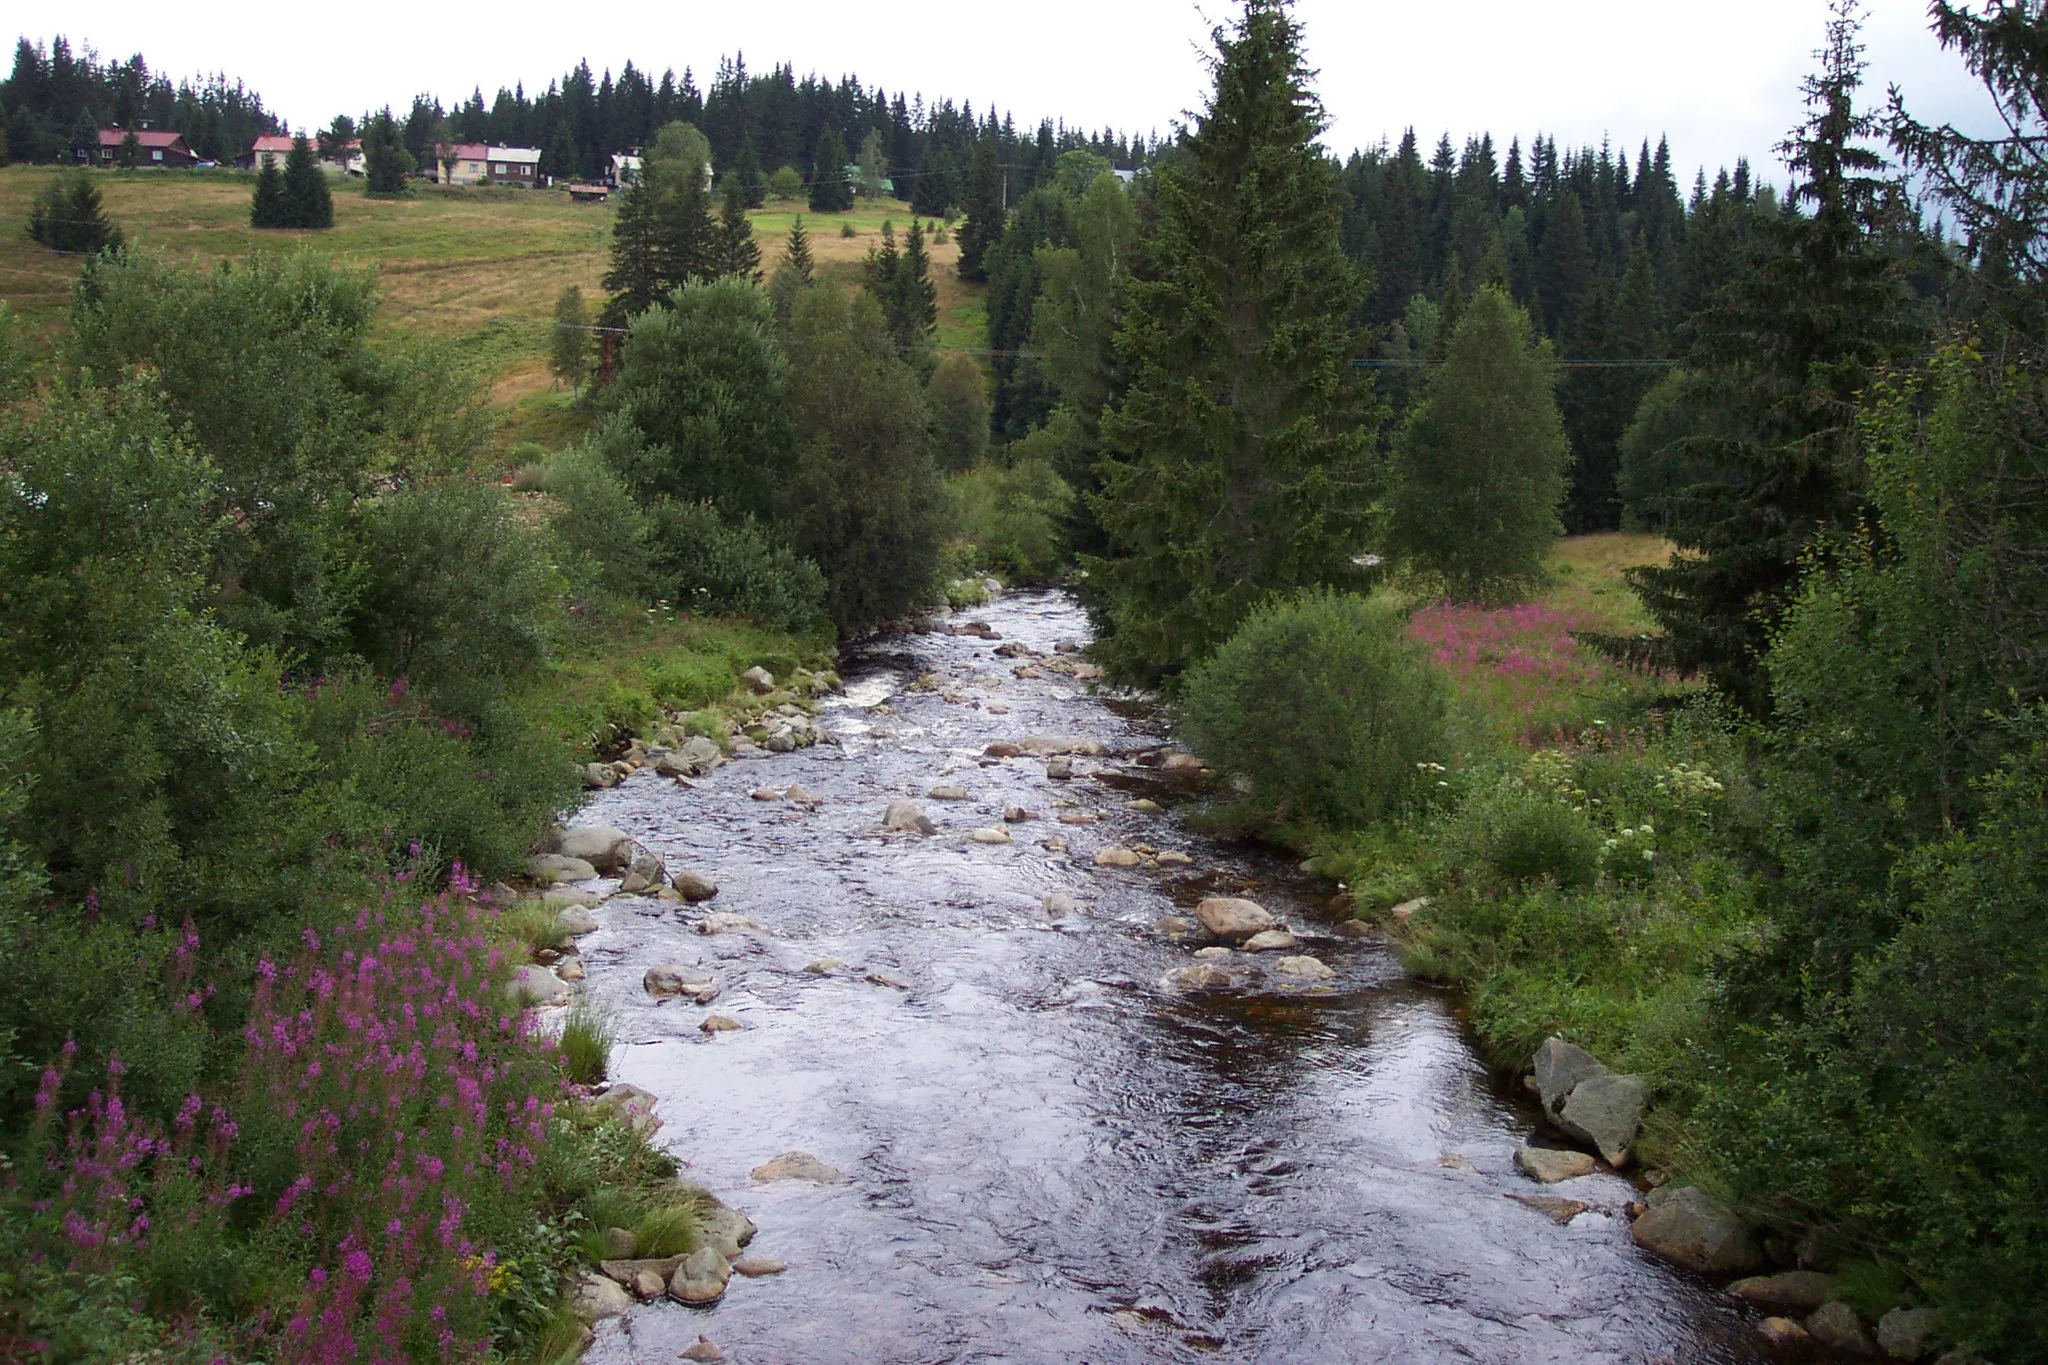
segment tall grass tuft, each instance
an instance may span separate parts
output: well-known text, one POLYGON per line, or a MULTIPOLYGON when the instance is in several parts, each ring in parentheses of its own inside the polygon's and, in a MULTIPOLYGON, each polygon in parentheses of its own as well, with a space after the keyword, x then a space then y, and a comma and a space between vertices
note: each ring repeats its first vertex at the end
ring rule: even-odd
POLYGON ((564 1072, 573 1083, 592 1087, 607 1077, 610 1057, 616 1038, 611 1022, 605 1015, 585 1002, 575 1006, 566 1017, 559 1045, 564 1072))

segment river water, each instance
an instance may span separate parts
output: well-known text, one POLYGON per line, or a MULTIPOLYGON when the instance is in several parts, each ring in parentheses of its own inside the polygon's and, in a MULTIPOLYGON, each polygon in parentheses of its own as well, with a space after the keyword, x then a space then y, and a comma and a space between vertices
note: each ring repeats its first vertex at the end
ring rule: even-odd
MULTIPOLYGON (((841 743, 723 767, 689 791, 644 772, 593 800, 581 820, 617 826, 723 889, 705 909, 749 915, 763 931, 700 937, 670 905, 614 898, 583 945, 589 991, 619 1018, 615 1076, 658 1095, 663 1136, 696 1178, 760 1225, 750 1253, 788 1262, 787 1274, 734 1282, 715 1309, 661 1303, 600 1325, 593 1362, 671 1362, 703 1333, 735 1362, 1738 1361, 1766 1358, 1730 1299, 1636 1250, 1620 1208, 1636 1191, 1611 1174, 1541 1188, 1516 1173, 1512 1153, 1534 1131, 1534 1107, 1496 1089, 1468 1045, 1445 994, 1410 983, 1383 943, 1332 937, 1320 887, 1271 855, 1201 838, 1173 814, 1184 792, 1119 759, 1081 760, 1075 781, 1053 782, 1040 759, 983 760, 988 744, 1033 735, 1089 736, 1131 754, 1164 742, 1159 720, 1059 676, 1020 680, 989 639, 926 633, 882 640, 845 660, 846 691, 820 717, 841 743), (1239 954, 1243 990, 1191 998, 1161 988, 1163 973, 1192 961, 1154 922, 1215 893, 1261 901, 1339 975, 1318 988, 1291 987, 1239 954), (724 987, 712 1009, 742 1022, 741 1032, 705 1036, 698 1005, 646 996, 640 976, 658 962, 708 967, 724 987), (750 1182, 751 1168, 798 1148, 846 1173, 841 1185, 750 1182), (1141 843, 1192 854, 1192 868, 1104 872, 1091 865, 1097 847, 1141 843), (929 839, 880 831, 884 806, 907 796, 943 827, 929 839), (966 841, 1012 805, 1039 811, 1007 847, 966 841), (1560 1194, 1593 1206, 1565 1227, 1508 1196, 1560 1194), (814 809, 752 799, 754 791, 797 784, 820 801, 814 809), (1062 917, 1041 908, 1048 892, 1069 891, 1082 908, 1062 917), (937 784, 965 786, 969 803, 926 800, 937 784), (1093 827, 1054 823, 1076 810, 1100 815, 1093 827), (1143 794, 1167 807, 1162 814, 1127 808, 1143 794), (1071 841, 1068 858, 1041 846, 1055 834, 1071 841)), ((1086 638, 1086 619, 1064 595, 1016 594, 974 614, 1002 637, 1046 653, 1086 638)))

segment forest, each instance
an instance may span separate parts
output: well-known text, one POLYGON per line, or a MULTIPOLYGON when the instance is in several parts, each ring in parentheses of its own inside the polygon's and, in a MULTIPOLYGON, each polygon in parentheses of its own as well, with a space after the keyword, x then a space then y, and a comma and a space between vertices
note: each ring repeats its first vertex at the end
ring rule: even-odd
MULTIPOLYGON (((1560 1037, 1643 1082, 1633 1167, 1718 1209, 1744 1254, 1721 1266, 1824 1276, 1842 1337, 1910 1321, 1916 1353, 1958 1361, 2043 1359, 2048 1111, 2032 1069, 2048 1044, 2048 577, 2048 334, 2048 9, 2037 0, 1932 1, 1933 31, 2003 111, 2011 136, 1976 138, 1867 88, 1858 5, 1835 4, 1774 186, 1749 164, 1685 177, 1670 146, 1402 138, 1336 157, 1289 0, 1244 0, 1217 33, 1213 92, 1170 138, 1015 124, 990 109, 722 62, 711 82, 577 68, 547 90, 338 117, 382 151, 363 187, 328 186, 303 139, 285 169, 233 181, 257 229, 319 237, 345 207, 460 193, 407 180, 450 137, 539 146, 549 174, 587 177, 633 146, 643 168, 603 212, 603 285, 560 284, 544 343, 562 420, 551 444, 498 448, 487 382, 444 339, 380 322, 377 272, 304 249, 200 267, 125 232, 100 194, 128 171, 50 178, 27 228, 76 279, 63 318, 41 331, 0 305, 0 909, 14 950, 0 961, 0 1352, 49 1359, 569 1359, 589 1340, 564 1292, 603 1259, 608 1231, 681 1252, 717 1212, 600 1092, 612 1040, 586 1012, 554 1037, 527 1021, 513 973, 561 959, 569 904, 532 880, 557 816, 653 745, 763 736, 764 704, 803 713, 841 645, 982 604, 987 581, 1058 585, 1086 608, 1105 684, 1156 700, 1215 775, 1194 818, 1217 838, 1287 850, 1422 980, 1455 988, 1484 1058, 1507 1078, 1560 1037), (941 338, 941 285, 986 307, 982 345, 941 338), (857 198, 886 221, 847 251, 857 198)), ((254 94, 23 41, 1 97, 10 159, 54 162, 100 120, 178 119, 217 156, 279 126, 254 94)))

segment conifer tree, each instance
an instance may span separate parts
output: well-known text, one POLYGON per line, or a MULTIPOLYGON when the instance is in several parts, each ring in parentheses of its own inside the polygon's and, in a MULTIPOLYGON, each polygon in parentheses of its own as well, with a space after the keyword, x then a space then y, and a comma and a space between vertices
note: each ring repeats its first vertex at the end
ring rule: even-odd
POLYGON ((847 178, 848 157, 845 142, 837 129, 828 127, 821 136, 816 147, 809 197, 809 207, 813 213, 844 213, 853 207, 852 187, 847 178))
POLYGON ((928 138, 907 197, 914 213, 933 218, 944 218, 957 204, 954 169, 949 156, 936 138, 928 138))
POLYGON ((333 226, 333 209, 330 191, 308 139, 301 135, 296 137, 286 158, 282 178, 283 206, 286 226, 308 229, 327 229, 333 226))
POLYGON ((369 121, 363 133, 366 190, 372 195, 394 195, 404 192, 406 177, 416 167, 413 158, 404 146, 398 126, 387 107, 369 121))
POLYGON ((794 219, 786 244, 785 261, 796 273, 807 286, 815 280, 814 260, 802 218, 800 214, 794 219))
POLYGON ((609 265, 602 283, 609 297, 601 318, 606 326, 618 328, 656 303, 662 292, 656 212, 657 187, 648 175, 632 178, 618 198, 613 222, 609 265))
POLYGON ((736 276, 758 284, 761 279, 760 252, 754 238, 752 225, 746 216, 744 190, 736 177, 728 175, 717 233, 714 276, 736 276))
POLYGON ((966 205, 966 218, 959 232, 960 257, 958 270, 963 279, 984 282, 987 278, 985 255, 1002 238, 1006 216, 1003 200, 1003 185, 993 136, 977 140, 973 155, 966 205))
POLYGON ((550 346, 550 367, 555 376, 573 391, 580 389, 589 376, 591 341, 588 313, 580 286, 569 285, 559 294, 554 313, 555 326, 550 346))
POLYGON ((748 209, 760 209, 766 202, 768 183, 751 138, 747 138, 742 143, 727 177, 737 179, 742 195, 744 207, 748 209))
POLYGON ((264 229, 288 227, 288 211, 282 174, 277 165, 274 157, 263 158, 252 199, 250 224, 253 228, 264 229))
POLYGON ((787 328, 797 297, 814 283, 814 263, 807 235, 800 214, 792 224, 783 259, 778 263, 769 286, 770 299, 778 323, 787 328))
POLYGON ((1147 278, 1131 282, 1116 348, 1130 375, 1128 389, 1103 416, 1103 489, 1090 500, 1109 542, 1104 555, 1083 560, 1091 574, 1106 660, 1120 678, 1145 684, 1169 678, 1214 651, 1258 602, 1275 592, 1347 579, 1364 547, 1366 521, 1377 481, 1372 445, 1379 412, 1352 357, 1364 351, 1351 319, 1364 297, 1363 283, 1342 252, 1336 171, 1316 143, 1327 121, 1312 91, 1290 0, 1247 0, 1235 25, 1214 34, 1219 50, 1213 94, 1175 155, 1157 171, 1158 226, 1147 278))
POLYGON ((706 163, 687 155, 643 167, 643 176, 654 189, 653 219, 658 300, 689 282, 708 282, 719 275, 720 234, 711 211, 706 163))
POLYGON ((1499 287, 1486 284, 1468 302, 1447 345, 1444 363, 1430 374, 1421 400, 1410 412, 1397 440, 1388 546, 1399 556, 1442 579, 1456 600, 1490 599, 1534 579, 1558 533, 1568 455, 1555 395, 1556 377, 1548 345, 1535 332, 1526 313, 1499 287))
POLYGON ((1668 510, 1670 536, 1684 552, 1665 567, 1637 570, 1632 577, 1645 604, 1664 629, 1671 662, 1702 671, 1726 693, 1756 713, 1768 711, 1768 685, 1760 657, 1796 586, 1801 556, 1820 527, 1850 528, 1860 516, 1862 483, 1857 400, 1881 367, 1911 355, 1920 339, 1910 314, 1901 256, 1885 230, 1897 220, 1893 186, 1883 179, 1884 158, 1863 144, 1875 125, 1854 106, 1864 67, 1853 2, 1841 0, 1830 23, 1820 71, 1805 82, 1809 118, 1784 147, 1804 213, 1755 219, 1752 265, 1698 319, 1689 365, 1729 429, 1686 439, 1682 454, 1707 476, 1672 496, 1668 510))
POLYGON ((122 232, 106 215, 100 194, 89 175, 75 172, 64 180, 52 180, 32 203, 28 227, 30 238, 50 250, 68 254, 93 255, 105 250, 118 250, 125 244, 122 232))

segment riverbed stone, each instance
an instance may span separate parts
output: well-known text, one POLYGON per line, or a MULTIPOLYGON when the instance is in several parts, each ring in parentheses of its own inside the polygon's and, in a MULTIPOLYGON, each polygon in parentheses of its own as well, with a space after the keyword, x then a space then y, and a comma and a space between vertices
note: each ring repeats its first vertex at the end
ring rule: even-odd
POLYGON ((595 866, 587 861, 555 854, 549 854, 530 858, 525 869, 536 882, 551 883, 587 881, 596 879, 599 875, 595 866))
POLYGON ((551 853, 588 862, 603 875, 615 875, 625 867, 632 856, 633 840, 624 831, 608 826, 577 826, 558 831, 551 853))
POLYGON ((1648 1097, 1647 1083, 1639 1076, 1603 1072, 1586 1078, 1575 1085, 1557 1116, 1559 1125, 1567 1134, 1593 1145, 1605 1161, 1619 1169, 1628 1163, 1631 1147, 1639 1132, 1648 1097))
POLYGON ((571 988, 546 966, 527 964, 516 968, 507 987, 507 995, 517 1004, 551 1004, 567 999, 571 988))
POLYGON ((1836 1283, 1834 1277, 1814 1271, 1796 1270, 1772 1275, 1752 1277, 1736 1281, 1729 1286, 1729 1292, 1736 1297, 1762 1308, 1780 1310, 1803 1316, 1816 1310, 1833 1297, 1836 1283))
POLYGON ((1243 942, 1277 926, 1274 917, 1263 907, 1248 899, 1212 897, 1204 900, 1197 906, 1196 915, 1203 928, 1216 937, 1231 942, 1243 942))
POLYGON ((1874 1346, 1854 1309, 1842 1300, 1832 1300, 1824 1304, 1805 1320, 1806 1329, 1816 1341, 1834 1350, 1857 1354, 1871 1354, 1874 1346))
POLYGON ((614 1083, 591 1102, 591 1110, 598 1115, 612 1117, 641 1137, 649 1137, 663 1125, 656 1112, 657 1098, 645 1089, 625 1083, 614 1083))
POLYGON ((1532 1063, 1539 1099, 1546 1114, 1554 1118, 1578 1082, 1607 1070, 1597 1059, 1583 1049, 1554 1035, 1546 1040, 1537 1049, 1532 1063))
POLYGON ((924 835, 937 834, 938 827, 915 802, 899 799, 888 806, 883 817, 883 827, 885 831, 914 833, 924 835))
POLYGON ((792 1150, 750 1171, 751 1179, 763 1183, 787 1180, 792 1180, 823 1184, 845 1183, 845 1178, 841 1172, 806 1152, 792 1150))
POLYGON ((1046 894, 1041 901, 1042 908, 1049 916, 1066 917, 1080 913, 1082 907, 1080 901, 1070 893, 1063 891, 1054 891, 1046 894))
POLYGON ((714 880, 695 872, 685 871, 673 874, 672 887, 686 902, 699 903, 716 898, 720 889, 714 880))
POLYGON ((643 988, 648 994, 656 996, 695 996, 716 983, 712 974, 701 969, 678 964, 660 964, 647 969, 643 976, 643 988))
POLYGON ((1664 1187, 1651 1192, 1648 1209, 1632 1224, 1632 1237, 1643 1248, 1701 1273, 1718 1274, 1752 1271, 1763 1261, 1760 1250, 1748 1227, 1726 1206, 1696 1186, 1664 1187))
POLYGON ((1367 921, 1352 919, 1338 924, 1333 931, 1338 937, 1349 938, 1369 938, 1374 932, 1374 926, 1367 921))
POLYGON ((1236 952, 1232 948, 1218 945, 1199 948, 1193 954, 1195 959, 1205 961, 1230 961, 1236 957, 1236 952))
POLYGON ((1266 930, 1254 935, 1243 943, 1243 950, 1251 953, 1281 951, 1291 950, 1299 946, 1299 939, 1283 928, 1276 928, 1266 930))
POLYGON ((1194 931, 1194 925, 1188 920, 1180 916, 1168 915, 1155 920, 1155 929, 1168 939, 1178 941, 1187 937, 1194 931))
POLYGON ((757 695, 767 695, 776 691, 776 681, 774 675, 764 668, 758 665, 745 670, 740 676, 742 681, 757 695))
POLYGON ((1425 896, 1410 899, 1397 904, 1390 909, 1390 915, 1398 923, 1406 923, 1418 912, 1429 907, 1432 902, 1430 897, 1425 896))
POLYGON ((1580 1152, 1525 1146, 1517 1150, 1515 1157, 1517 1166, 1531 1178, 1545 1184, 1555 1183, 1592 1174, 1597 1170, 1597 1164, 1592 1157, 1580 1152))
POLYGON ((1036 756, 1057 757, 1071 757, 1075 756, 1102 757, 1109 753, 1108 747, 1100 741, 1088 738, 1035 735, 1026 737, 1016 742, 1022 753, 1036 756))
POLYGON ((637 1235, 630 1229, 611 1225, 602 1231, 606 1260, 628 1260, 633 1258, 637 1251, 637 1235))
POLYGON ((1010 806, 1005 808, 1004 821, 1011 824, 1031 822, 1041 818, 1036 810, 1020 806, 1010 806))
POLYGON ((696 933, 706 936, 714 936, 726 933, 760 930, 759 924, 747 916, 735 913, 716 912, 703 916, 696 926, 696 933))
POLYGON ((567 982, 579 982, 585 979, 586 972, 579 957, 571 956, 561 961, 555 968, 558 977, 567 982))
POLYGON ((757 1233, 756 1225, 744 1213, 723 1204, 713 1202, 701 1209, 698 1218, 699 1233, 704 1243, 716 1249, 730 1261, 738 1258, 742 1249, 752 1241, 757 1233))
POLYGON ((1143 857, 1133 850, 1120 847, 1110 847, 1098 850, 1094 856, 1094 863, 1096 867, 1126 869, 1141 866, 1143 857))
POLYGON ((566 937, 583 937, 595 932, 601 926, 590 908, 582 905, 571 905, 561 909, 555 918, 554 929, 557 934, 566 937))
POLYGON ((666 1291, 666 1282, 663 1277, 651 1271, 641 1271, 636 1274, 628 1287, 637 1299, 648 1301, 659 1297, 666 1291))
POLYGON ((984 756, 989 758, 1002 759, 1014 758, 1023 756, 1025 751, 1020 745, 1009 742, 997 742, 987 746, 984 751, 984 756))
POLYGON ((700 1031, 710 1034, 739 1031, 744 1027, 738 1020, 722 1015, 712 1014, 706 1016, 699 1025, 700 1031))
POLYGON ((571 1297, 570 1310, 576 1318, 587 1325, 612 1317, 622 1316, 633 1308, 633 1300, 626 1290, 607 1276, 586 1271, 579 1280, 571 1297))
POLYGON ((1327 980, 1335 978, 1336 972, 1314 956, 1301 955, 1281 958, 1272 965, 1276 974, 1304 980, 1327 980))
POLYGON ((669 1285, 670 1296, 687 1305, 702 1306, 716 1302, 724 1293, 732 1273, 729 1262, 715 1247, 705 1246, 687 1256, 678 1267, 669 1285))
POLYGON ((951 802, 967 802, 973 799, 972 793, 965 788, 957 785, 946 784, 933 787, 926 794, 930 800, 951 802))
POLYGON ((1578 1216, 1588 1210, 1590 1206, 1583 1201, 1547 1195, 1509 1194, 1509 1198, 1544 1215, 1560 1225, 1567 1225, 1578 1216))
POLYGON ((1197 964, 1172 969, 1163 976, 1160 984, 1163 989, 1179 992, 1199 992, 1229 989, 1235 982, 1229 973, 1208 963, 1197 964))
POLYGON ((717 743, 704 736, 692 736, 678 747, 652 756, 653 766, 657 774, 668 777, 691 778, 702 776, 720 763, 724 755, 717 743))
POLYGON ((1156 856, 1155 861, 1162 868, 1172 867, 1176 868, 1189 867, 1195 862, 1192 856, 1184 852, 1176 850, 1163 850, 1156 856))
POLYGON ((1891 1309, 1879 1319, 1876 1329, 1877 1346, 1890 1358, 1905 1360, 1918 1360, 1928 1353, 1939 1324, 1939 1310, 1928 1308, 1902 1308, 1891 1309))
POLYGON ((747 1278, 760 1278, 783 1274, 788 1268, 784 1262, 768 1258, 754 1257, 747 1257, 732 1262, 732 1268, 735 1273, 747 1278))
POLYGON ((986 827, 973 830, 966 836, 970 842, 988 845, 1011 845, 1014 841, 1008 830, 1001 827, 986 827))
POLYGON ((658 889, 664 884, 667 875, 665 866, 660 856, 648 850, 642 849, 634 854, 627 866, 620 888, 620 893, 624 895, 642 895, 658 889))
POLYGON ((1786 1317, 1774 1316, 1765 1318, 1758 1326, 1759 1334, 1774 1346, 1785 1349, 1794 1349, 1808 1344, 1811 1340, 1810 1335, 1798 1321, 1786 1317))
POLYGON ((1138 798, 1126 803, 1126 809, 1135 813, 1155 814, 1163 812, 1163 808, 1158 802, 1148 798, 1138 798))
POLYGON ((1070 780, 1074 775, 1075 770, 1072 758, 1062 755, 1050 756, 1045 760, 1046 774, 1049 779, 1060 781, 1070 780))
POLYGON ((1071 826, 1088 826, 1096 824, 1100 817, 1090 812, 1080 811, 1067 811, 1061 813, 1058 819, 1061 824, 1071 826))
POLYGON ((723 1350, 701 1333, 696 1342, 681 1352, 681 1359, 692 1362, 696 1365, 714 1365, 727 1359, 723 1350))

